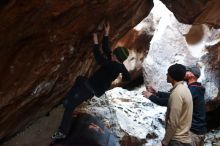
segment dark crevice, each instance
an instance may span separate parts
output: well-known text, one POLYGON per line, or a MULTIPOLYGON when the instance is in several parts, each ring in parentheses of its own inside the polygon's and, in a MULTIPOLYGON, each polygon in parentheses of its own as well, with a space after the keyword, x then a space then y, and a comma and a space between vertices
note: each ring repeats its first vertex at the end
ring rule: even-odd
POLYGON ((122 86, 124 88, 128 90, 133 90, 133 89, 142 85, 143 85, 144 81, 143 75, 141 74, 137 77, 131 82, 127 84, 122 86))
POLYGON ((220 112, 220 106, 219 106, 214 110, 206 113, 207 119, 207 126, 208 130, 216 129, 220 127, 220 114, 219 116, 220 112))
POLYGON ((0 8, 5 6, 6 5, 11 1, 9 0, 0 0, 0 8))

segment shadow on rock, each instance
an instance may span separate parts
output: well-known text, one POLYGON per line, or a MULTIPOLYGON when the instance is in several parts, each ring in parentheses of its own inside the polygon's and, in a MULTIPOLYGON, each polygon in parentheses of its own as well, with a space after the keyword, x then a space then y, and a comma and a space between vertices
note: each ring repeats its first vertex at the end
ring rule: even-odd
POLYGON ((73 116, 73 121, 70 133, 65 140, 59 141, 55 141, 50 144, 50 146, 120 146, 116 138, 106 127, 102 121, 102 119, 98 117, 90 115, 91 114, 82 113, 78 113, 73 116))

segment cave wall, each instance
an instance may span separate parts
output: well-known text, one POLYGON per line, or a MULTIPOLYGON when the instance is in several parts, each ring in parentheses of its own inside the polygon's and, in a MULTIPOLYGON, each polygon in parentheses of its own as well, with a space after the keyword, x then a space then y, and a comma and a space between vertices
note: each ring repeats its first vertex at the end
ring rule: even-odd
POLYGON ((127 60, 124 63, 127 69, 128 69, 134 80, 130 83, 129 84, 125 84, 122 82, 120 82, 121 78, 120 78, 112 83, 112 87, 119 86, 121 86, 127 89, 131 89, 135 86, 138 86, 143 83, 142 68, 142 64, 143 60, 147 53, 147 50, 149 50, 149 45, 154 33, 155 29, 155 25, 153 15, 151 12, 149 15, 134 28, 129 31, 118 41, 113 45, 114 47, 121 46, 125 47, 129 49, 129 56, 127 60), (144 24, 148 23, 148 25, 144 24))
POLYGON ((181 63, 185 65, 193 65, 197 64, 201 69, 202 74, 199 80, 205 86, 206 90, 205 96, 207 116, 208 128, 219 127, 219 116, 216 114, 219 112, 220 102, 220 48, 220 29, 216 29, 216 24, 214 27, 206 24, 202 24, 187 25, 179 22, 177 18, 175 13, 170 12, 167 8, 161 7, 162 16, 157 27, 151 42, 150 49, 143 63, 143 73, 145 81, 145 85, 154 84, 159 90, 166 91, 170 91, 171 85, 167 83, 166 79, 166 75, 167 69, 171 64, 177 63, 181 63))
MULTIPOLYGON (((28 125, 40 116, 44 115, 56 105, 60 103, 65 94, 71 86, 78 75, 90 75, 97 67, 92 56, 91 49, 91 33, 97 30, 97 26, 106 19, 110 20, 111 27, 110 40, 115 46, 118 40, 148 15, 153 5, 153 0, 139 0, 135 1, 129 0, 92 0, 88 1, 78 0, 55 1, 33 0, 29 1, 25 0, 21 1, 13 0, 1 0, 0 5, 0 78, 0 141, 11 136, 28 125)), ((173 13, 180 22, 190 24, 201 24, 205 23, 211 25, 209 27, 220 28, 219 15, 219 10, 220 4, 219 0, 200 0, 196 1, 178 0, 173 1, 167 0, 161 0, 173 13)), ((131 54, 138 54, 137 60, 141 59, 144 52, 141 47, 129 44, 131 40, 127 39, 123 39, 119 44, 129 43, 127 47, 134 49, 139 47, 131 54)), ((149 36, 140 34, 146 39, 149 36)), ((102 32, 99 32, 98 36, 102 36, 102 32)), ((139 34, 134 31, 133 34, 139 34)), ((216 57, 216 53, 212 54, 216 57)), ((140 41, 133 41, 138 43, 140 41)))
POLYGON ((220 26, 220 13, 219 9, 220 5, 220 1, 218 0, 197 0, 193 1, 185 0, 161 0, 166 6, 169 10, 173 12, 178 21, 179 21, 186 24, 208 24, 216 28, 219 28, 220 26))
MULTIPOLYGON (((206 83, 212 88, 206 91, 206 92, 211 93, 215 92, 217 93, 213 95, 211 100, 208 100, 206 106, 206 111, 208 111, 210 112, 214 110, 218 110, 219 112, 220 106, 220 68, 220 30, 215 36, 210 39, 219 39, 219 41, 207 44, 206 48, 208 52, 208 54, 202 58, 207 65, 206 72, 208 73, 207 76, 206 83), (209 84, 212 82, 214 84, 209 84), (219 92, 216 92, 217 91, 219 92)), ((218 118, 217 114, 215 114, 216 116, 216 118, 218 118)))
MULTIPOLYGON (((130 0, 116 0, 112 1, 106 0, 92 0, 88 1, 76 0, 70 0, 62 1, 56 0, 52 1, 36 0, 26 1, 8 0, 10 1, 1 1, 0 6, 0 62, 0 129, 0 140, 2 141, 25 127, 38 117, 46 114, 51 108, 60 103, 64 95, 71 86, 78 75, 90 75, 97 67, 94 61, 91 51, 92 42, 91 37, 92 32, 97 31, 97 25, 107 19, 111 25, 111 30, 110 35, 112 44, 147 16, 153 6, 153 2, 149 0, 144 1, 140 0, 136 1, 130 0)), ((102 32, 99 32, 98 36, 102 36, 102 32)))

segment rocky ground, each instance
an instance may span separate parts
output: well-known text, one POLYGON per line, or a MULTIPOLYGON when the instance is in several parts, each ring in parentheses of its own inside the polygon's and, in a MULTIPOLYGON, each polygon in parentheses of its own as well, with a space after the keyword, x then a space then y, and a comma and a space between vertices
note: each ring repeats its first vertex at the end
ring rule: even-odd
POLYGON ((48 146, 51 141, 50 137, 56 129, 58 126, 61 116, 63 110, 62 106, 58 106, 60 107, 54 108, 51 112, 49 116, 43 117, 40 119, 36 121, 30 126, 23 131, 19 133, 14 137, 10 140, 1 146, 48 146))
MULTIPOLYGON (((134 143, 139 143, 143 141, 148 142, 142 145, 145 146, 160 146, 160 141, 163 137, 164 133, 164 116, 166 109, 158 106, 154 104, 148 100, 142 97, 141 92, 145 89, 142 87, 132 91, 128 91, 121 88, 116 88, 107 92, 103 97, 99 98, 94 97, 90 102, 85 103, 76 110, 82 111, 97 115, 107 119, 111 127, 111 129, 119 139, 126 138, 123 136, 128 135, 132 137, 136 137, 135 142, 131 142, 131 145, 134 146, 134 143)), ((58 106, 48 115, 50 116, 43 117, 35 122, 33 124, 1 146, 48 146, 51 140, 50 137, 57 128, 60 121, 63 110, 62 106, 58 106)), ((206 139, 206 146, 220 146, 220 143, 216 142, 220 140, 220 131, 212 131, 207 134, 206 139)))

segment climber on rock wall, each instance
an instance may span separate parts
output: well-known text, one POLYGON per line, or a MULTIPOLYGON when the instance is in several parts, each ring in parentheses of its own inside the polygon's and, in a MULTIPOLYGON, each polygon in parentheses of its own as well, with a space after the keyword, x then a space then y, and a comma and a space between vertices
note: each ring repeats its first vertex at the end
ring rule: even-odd
POLYGON ((51 137, 54 139, 65 139, 67 136, 70 130, 72 118, 72 114, 75 108, 83 102, 87 100, 92 98, 94 95, 98 97, 99 97, 105 93, 110 87, 112 82, 113 81, 117 78, 120 73, 122 73, 122 81, 129 81, 131 78, 129 73, 123 63, 127 58, 129 54, 128 50, 126 48, 122 47, 118 47, 116 48, 112 51, 109 46, 108 39, 108 38, 110 27, 109 23, 105 23, 104 26, 104 30, 105 30, 103 39, 102 40, 102 51, 101 53, 100 47, 98 43, 98 37, 96 33, 93 33, 93 40, 94 44, 93 49, 93 53, 97 63, 98 64, 100 65, 99 69, 92 74, 89 78, 82 76, 77 77, 74 84, 67 94, 64 99, 64 106, 65 108, 61 123, 58 131, 54 133, 55 134, 51 137))

